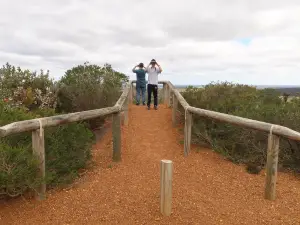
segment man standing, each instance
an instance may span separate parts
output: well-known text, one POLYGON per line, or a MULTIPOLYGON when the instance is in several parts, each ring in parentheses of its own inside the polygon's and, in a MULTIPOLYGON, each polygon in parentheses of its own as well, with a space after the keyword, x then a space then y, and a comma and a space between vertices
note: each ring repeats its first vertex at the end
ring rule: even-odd
POLYGON ((147 68, 146 72, 148 73, 148 83, 147 88, 148 94, 148 98, 147 105, 149 111, 150 109, 151 99, 151 95, 153 92, 154 102, 154 109, 157 110, 158 102, 157 96, 158 90, 158 74, 162 72, 162 70, 161 66, 157 63, 155 59, 152 59, 150 63, 147 68))
POLYGON ((143 105, 145 105, 145 99, 146 81, 145 77, 146 73, 146 68, 145 68, 143 63, 140 63, 140 64, 134 67, 132 71, 137 74, 136 89, 136 105, 139 105, 140 103, 140 93, 141 91, 143 105), (137 69, 135 68, 138 67, 137 69))

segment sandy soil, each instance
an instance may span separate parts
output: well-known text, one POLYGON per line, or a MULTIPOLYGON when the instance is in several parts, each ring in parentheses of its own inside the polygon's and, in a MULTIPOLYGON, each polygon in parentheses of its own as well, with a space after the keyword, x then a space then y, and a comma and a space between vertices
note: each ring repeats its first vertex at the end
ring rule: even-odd
POLYGON ((172 128, 171 117, 171 110, 161 104, 158 111, 152 110, 148 111, 142 106, 130 106, 129 117, 129 127, 122 127, 122 161, 118 163, 111 163, 112 149, 111 132, 106 133, 94 148, 94 158, 97 164, 74 184, 72 188, 58 191, 50 191, 46 200, 42 202, 20 199, 0 205, 0 224, 6 225, 13 224, 52 224, 148 224, 252 224, 300 224, 300 181, 291 175, 279 173, 277 189, 277 199, 273 202, 264 199, 263 196, 265 176, 263 171, 260 175, 250 175, 245 172, 245 168, 231 163, 209 150, 194 146, 190 155, 186 159, 183 155, 182 137, 177 128, 172 128), (162 218, 159 211, 159 188, 160 181, 159 166, 162 159, 172 159, 174 164, 173 185, 173 209, 171 217, 162 218))

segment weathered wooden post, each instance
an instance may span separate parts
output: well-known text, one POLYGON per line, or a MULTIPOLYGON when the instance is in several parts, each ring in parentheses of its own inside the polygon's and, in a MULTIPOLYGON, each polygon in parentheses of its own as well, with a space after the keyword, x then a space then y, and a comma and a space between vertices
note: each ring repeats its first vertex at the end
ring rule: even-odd
POLYGON ((131 83, 129 88, 130 88, 129 94, 128 97, 129 104, 132 104, 133 96, 133 84, 131 83))
POLYGON ((275 135, 271 134, 269 134, 268 139, 267 162, 266 169, 266 174, 265 193, 265 199, 271 200, 275 200, 276 196, 276 191, 277 171, 278 164, 279 144, 279 137, 275 135))
POLYGON ((190 151, 191 140, 191 136, 192 120, 192 114, 187 110, 185 110, 185 119, 184 136, 184 156, 186 156, 188 155, 190 151))
POLYGON ((170 88, 167 84, 166 93, 166 103, 169 108, 170 105, 170 88))
POLYGON ((167 97, 166 95, 167 91, 167 89, 166 91, 167 87, 167 85, 165 82, 163 85, 163 104, 166 104, 167 99, 166 101, 167 97))
POLYGON ((172 102, 173 101, 172 116, 172 121, 173 127, 176 127, 177 123, 176 119, 176 115, 178 107, 178 100, 173 92, 172 102))
POLYGON ((160 175, 160 209, 161 213, 165 216, 167 216, 171 215, 172 207, 172 178, 173 174, 172 173, 173 168, 172 161, 168 160, 161 160, 160 175))
POLYGON ((112 129, 113 139, 113 161, 120 161, 121 159, 121 125, 120 112, 116 113, 114 113, 112 117, 113 119, 112 129))
MULTIPOLYGON (((134 86, 133 82, 131 85, 131 92, 132 96, 131 94, 131 100, 132 100, 135 99, 134 86)), ((132 102, 133 101, 131 101, 131 102, 132 102)))
POLYGON ((127 126, 128 124, 128 118, 129 120, 128 116, 129 104, 129 98, 128 95, 124 104, 124 125, 127 126))
POLYGON ((170 102, 171 93, 171 89, 168 85, 167 92, 167 97, 168 95, 167 100, 167 106, 170 107, 170 104, 171 100, 170 102))
POLYGON ((46 192, 45 173, 45 153, 44 134, 44 130, 41 126, 41 128, 34 131, 32 131, 32 142, 33 154, 36 156, 39 163, 39 168, 38 177, 41 183, 37 191, 36 199, 41 200, 45 199, 46 197, 46 192))

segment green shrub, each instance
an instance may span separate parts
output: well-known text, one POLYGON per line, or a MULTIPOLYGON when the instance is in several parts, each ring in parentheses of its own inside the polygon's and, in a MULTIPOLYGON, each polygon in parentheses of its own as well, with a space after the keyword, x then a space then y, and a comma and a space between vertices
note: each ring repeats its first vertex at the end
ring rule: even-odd
POLYGON ((17 107, 25 107, 30 110, 38 108, 48 108, 55 107, 56 103, 55 86, 54 82, 49 76, 49 70, 45 73, 42 69, 39 74, 36 72, 32 72, 28 70, 23 70, 19 67, 12 66, 8 63, 1 68, 0 69, 0 99, 7 99, 12 106, 17 107))
POLYGON ((112 106, 113 106, 120 96, 121 94, 121 86, 123 81, 127 81, 128 79, 125 75, 113 70, 110 65, 105 65, 105 67, 101 67, 96 65, 90 65, 87 61, 84 65, 80 65, 68 70, 58 83, 59 87, 58 96, 58 103, 56 109, 59 112, 73 112, 89 110, 112 106))
MULTIPOLYGON (((85 167, 91 158, 91 148, 94 141, 94 136, 84 123, 75 123, 71 124, 48 128, 45 129, 45 146, 46 168, 46 181, 49 188, 60 184, 70 183, 78 174, 78 170, 85 167)), ((35 158, 32 153, 32 147, 31 132, 24 132, 24 133, 13 135, 0 139, 0 160, 5 168, 0 168, 0 194, 10 196, 19 195, 29 190, 34 190, 36 186, 41 181, 36 178, 37 165, 35 158)), ((16 121, 36 118, 42 116, 49 116, 54 115, 53 110, 40 109, 34 112, 28 112, 24 109, 11 107, 8 104, 0 103, 0 126, 16 121)))
MULTIPOLYGON (((288 103, 286 103, 279 98, 280 94, 274 90, 270 89, 257 90, 255 87, 224 82, 225 83, 212 83, 202 88, 197 88, 189 87, 182 94, 189 104, 196 107, 247 118, 282 125, 300 131, 300 119, 299 100, 295 99, 288 103)), ((242 128, 232 125, 197 116, 194 116, 193 137, 193 141, 209 143, 214 150, 224 155, 229 159, 238 163, 254 164, 260 166, 264 166, 267 154, 267 138, 268 134, 263 132, 242 128)), ((292 141, 281 137, 280 146, 279 162, 284 167, 300 170, 300 150, 298 142, 292 141)))
MULTIPOLYGON (((121 88, 122 82, 126 81, 129 79, 123 74, 113 70, 109 64, 102 67, 85 62, 84 65, 80 65, 68 70, 59 82, 59 89, 57 94, 58 100, 56 111, 61 113, 62 112, 66 113, 90 110, 113 106, 121 95, 121 88)), ((88 121, 92 128, 99 127, 103 122, 103 118, 98 119, 93 119, 88 121)))
POLYGON ((48 181, 47 181, 50 186, 61 184, 69 183, 73 181, 73 179, 77 177, 79 169, 85 168, 87 163, 91 158, 91 149, 94 142, 94 136, 92 132, 87 128, 85 124, 75 123, 47 129, 45 133, 45 141, 46 163, 47 173, 48 177, 48 181))
MULTIPOLYGON (((36 118, 52 116, 58 113, 67 113, 101 108, 111 106, 113 106, 121 94, 121 88, 122 82, 128 81, 128 77, 112 69, 110 65, 106 64, 102 67, 86 63, 73 68, 67 71, 60 81, 56 83, 49 77, 49 72, 44 73, 42 70, 38 73, 12 66, 8 63, 0 69, 0 127, 13 122, 36 118)), ((80 123, 76 123, 49 128, 45 128, 46 184, 50 187, 71 182, 78 175, 78 171, 86 166, 91 158, 91 147, 95 140, 94 136, 89 128, 97 127, 101 125, 104 119, 100 118, 80 123)), ((38 167, 36 160, 32 153, 32 139, 31 132, 24 132, 24 133, 12 135, 0 139, 0 183, 0 196, 17 196, 29 190, 33 190, 41 181, 36 178, 36 174, 38 167)))
POLYGON ((18 147, 12 147, 4 143, 0 143, 0 198, 7 197, 14 197, 19 195, 27 191, 28 189, 35 190, 40 183, 42 181, 38 179, 37 180, 36 175, 38 171, 38 162, 26 148, 18 147))

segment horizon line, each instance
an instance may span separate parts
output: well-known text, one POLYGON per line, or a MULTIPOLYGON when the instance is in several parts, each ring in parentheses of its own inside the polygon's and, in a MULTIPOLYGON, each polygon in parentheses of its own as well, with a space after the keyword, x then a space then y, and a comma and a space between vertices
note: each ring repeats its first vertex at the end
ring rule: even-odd
MULTIPOLYGON (((232 83, 235 84, 247 85, 252 86, 287 86, 300 87, 300 84, 294 85, 296 84, 254 84, 238 83, 232 83)), ((202 86, 207 85, 210 83, 204 84, 179 84, 173 83, 173 85, 186 86, 202 86)))

